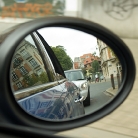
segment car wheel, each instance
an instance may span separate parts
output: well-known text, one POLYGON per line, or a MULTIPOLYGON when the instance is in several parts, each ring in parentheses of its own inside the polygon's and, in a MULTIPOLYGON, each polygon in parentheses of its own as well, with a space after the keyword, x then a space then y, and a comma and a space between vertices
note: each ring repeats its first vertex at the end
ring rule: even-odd
POLYGON ((89 106, 90 104, 90 92, 88 87, 88 94, 85 100, 84 101, 84 106, 89 106))

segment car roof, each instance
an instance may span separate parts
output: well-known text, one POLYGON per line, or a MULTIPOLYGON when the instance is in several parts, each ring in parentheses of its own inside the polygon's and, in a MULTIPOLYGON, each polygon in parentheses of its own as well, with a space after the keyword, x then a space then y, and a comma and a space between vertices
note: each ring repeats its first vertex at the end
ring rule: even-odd
POLYGON ((66 72, 73 72, 78 71, 82 71, 82 69, 74 69, 70 70, 63 71, 66 72))

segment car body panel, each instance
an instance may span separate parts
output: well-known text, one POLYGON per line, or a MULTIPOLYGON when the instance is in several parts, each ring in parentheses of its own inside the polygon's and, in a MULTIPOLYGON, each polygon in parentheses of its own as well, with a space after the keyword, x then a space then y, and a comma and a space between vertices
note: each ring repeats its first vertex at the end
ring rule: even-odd
POLYGON ((85 78, 83 74, 81 69, 73 69, 75 70, 70 70, 64 71, 65 74, 67 79, 73 82, 80 90, 81 95, 85 97, 84 98, 85 100, 88 94, 88 84, 86 79, 85 81, 85 78), (75 77, 75 73, 77 73, 78 71, 81 75, 76 76, 76 79, 75 77), (83 83, 84 84, 87 86, 84 88, 82 88, 83 83), (74 73, 72 75, 69 73, 74 73))
MULTIPOLYGON (((65 79, 64 74, 64 73, 61 68, 52 62, 53 55, 51 54, 50 47, 41 36, 40 37, 38 33, 33 32, 33 34, 29 35, 24 39, 27 41, 24 41, 20 44, 19 49, 22 45, 22 49, 29 53, 33 55, 35 53, 32 53, 25 48, 23 46, 24 43, 30 46, 29 42, 35 40, 33 41, 35 42, 30 45, 36 50, 37 48, 37 54, 38 52, 37 58, 35 58, 36 54, 33 58, 37 63, 39 66, 38 62, 39 63, 36 59, 41 59, 41 63, 42 67, 40 66, 43 70, 44 74, 40 73, 41 77, 37 74, 35 78, 31 73, 37 71, 35 66, 32 71, 26 73, 30 74, 25 78, 23 74, 20 78, 24 80, 28 80, 23 82, 31 82, 32 78, 28 76, 31 75, 37 80, 37 83, 33 84, 34 83, 27 83, 27 85, 24 84, 21 88, 17 90, 13 89, 13 93, 15 93, 15 97, 21 107, 28 113, 36 117, 43 119, 62 120, 66 119, 75 118, 85 114, 83 103, 84 102, 75 102, 75 100, 77 100, 81 98, 80 93, 78 88, 73 82, 69 82, 65 79), (18 93, 23 93, 24 95, 27 94, 27 96, 21 97, 20 98, 20 99, 16 98, 18 93), (57 66, 58 70, 55 69, 57 66)), ((32 64, 29 64, 28 59, 28 58, 23 60, 27 65, 32 67, 32 64)), ((17 48, 17 52, 15 52, 15 55, 20 52, 17 48)), ((15 67, 14 70, 18 69, 19 68, 15 67)), ((21 66, 25 65, 21 63, 21 66)), ((13 62, 14 64, 14 59, 13 62)))
POLYGON ((61 119, 65 119, 77 117, 85 114, 84 110, 83 103, 75 103, 74 101, 79 98, 77 94, 79 93, 79 92, 76 86, 71 82, 64 82, 63 84, 59 85, 47 90, 45 90, 36 94, 20 100, 18 102, 21 107, 27 112, 32 115, 36 117, 38 117, 42 119, 52 119, 56 120, 61 119))
POLYGON ((81 95, 84 96, 84 100, 85 100, 88 94, 88 89, 88 85, 86 80, 81 80, 77 81, 71 81, 78 87, 79 87, 81 95), (84 89, 81 88, 81 85, 86 83, 87 85, 87 87, 84 89))

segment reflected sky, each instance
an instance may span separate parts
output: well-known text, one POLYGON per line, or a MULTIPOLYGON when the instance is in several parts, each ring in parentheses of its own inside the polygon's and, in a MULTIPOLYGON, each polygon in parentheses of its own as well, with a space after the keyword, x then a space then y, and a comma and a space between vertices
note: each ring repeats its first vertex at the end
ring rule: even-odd
POLYGON ((68 28, 52 27, 46 27, 48 28, 43 28, 37 31, 44 37, 44 38, 50 46, 57 46, 59 45, 64 46, 68 55, 74 60, 74 57, 79 57, 83 55, 85 53, 92 53, 96 52, 96 55, 99 56, 99 51, 95 48, 97 48, 97 38, 92 35, 76 30, 68 28))

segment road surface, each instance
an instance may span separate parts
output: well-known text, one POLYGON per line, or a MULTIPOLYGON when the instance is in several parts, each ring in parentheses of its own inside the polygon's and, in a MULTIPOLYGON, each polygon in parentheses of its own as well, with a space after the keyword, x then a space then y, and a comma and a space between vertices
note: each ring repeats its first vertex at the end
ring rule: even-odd
MULTIPOLYGON (((107 81, 106 82, 104 81, 95 83, 91 82, 93 83, 90 83, 90 96, 91 104, 90 106, 86 106, 85 109, 85 114, 87 114, 91 113, 95 111, 110 101, 113 97, 114 96, 106 92, 107 89, 111 87, 111 81, 109 80, 107 81)), ((117 83, 115 80, 115 85, 117 85, 117 83)))

